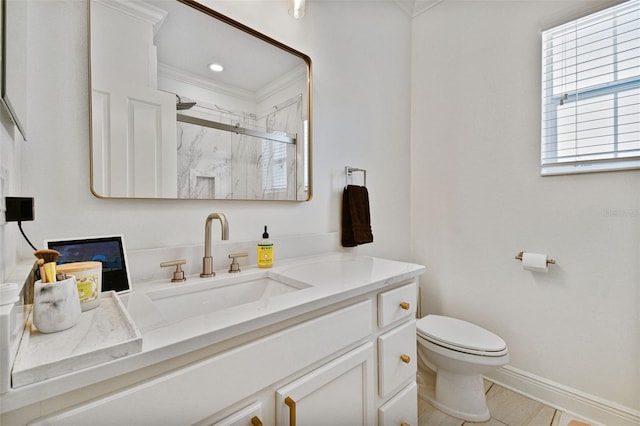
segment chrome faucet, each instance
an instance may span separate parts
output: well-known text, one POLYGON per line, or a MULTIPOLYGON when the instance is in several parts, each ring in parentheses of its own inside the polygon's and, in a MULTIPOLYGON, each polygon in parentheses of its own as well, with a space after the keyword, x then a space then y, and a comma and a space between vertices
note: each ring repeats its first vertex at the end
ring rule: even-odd
POLYGON ((224 214, 220 213, 212 213, 208 215, 205 224, 205 240, 204 247, 203 268, 200 277, 204 277, 206 278, 215 276, 213 265, 213 259, 211 251, 211 222, 215 219, 219 219, 221 224, 222 234, 221 240, 228 240, 229 236, 228 223, 224 214))

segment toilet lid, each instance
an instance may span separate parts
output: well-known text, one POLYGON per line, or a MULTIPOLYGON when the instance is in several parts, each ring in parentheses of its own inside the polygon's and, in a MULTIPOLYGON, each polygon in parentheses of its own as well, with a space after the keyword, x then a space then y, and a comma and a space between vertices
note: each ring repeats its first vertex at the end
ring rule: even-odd
POLYGON ((432 315, 429 315, 417 321, 417 328, 418 334, 435 343, 441 342, 448 346, 452 346, 457 348, 483 352, 503 352, 506 348, 506 343, 498 336, 483 328, 465 321, 444 316, 432 315))

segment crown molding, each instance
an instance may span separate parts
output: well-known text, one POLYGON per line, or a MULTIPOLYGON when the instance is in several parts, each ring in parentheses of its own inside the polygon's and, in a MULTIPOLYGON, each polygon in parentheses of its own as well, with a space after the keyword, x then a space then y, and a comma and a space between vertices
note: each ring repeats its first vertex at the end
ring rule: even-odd
POLYGON ((138 19, 150 24, 154 27, 154 32, 156 32, 162 24, 168 15, 167 11, 143 2, 138 2, 119 0, 112 0, 108 1, 104 0, 96 0, 97 2, 106 7, 114 10, 118 12, 138 19))
POLYGON ((251 91, 239 88, 234 86, 221 84, 189 73, 184 70, 173 67, 163 63, 158 63, 158 77, 163 77, 201 88, 213 92, 229 96, 254 102, 256 101, 256 94, 251 91))
POLYGON ((407 14, 412 18, 416 17, 436 6, 445 0, 394 0, 394 2, 401 10, 407 14))

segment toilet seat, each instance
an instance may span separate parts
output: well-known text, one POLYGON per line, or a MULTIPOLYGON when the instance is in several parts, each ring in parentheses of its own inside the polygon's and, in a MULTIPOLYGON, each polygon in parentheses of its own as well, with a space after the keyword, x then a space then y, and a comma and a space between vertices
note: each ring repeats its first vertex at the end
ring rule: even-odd
POLYGON ((474 355, 489 356, 493 356, 497 357, 505 355, 508 351, 506 344, 500 337, 483 328, 465 321, 444 316, 434 315, 428 315, 416 322, 418 336, 427 340, 434 344, 456 351, 474 355))

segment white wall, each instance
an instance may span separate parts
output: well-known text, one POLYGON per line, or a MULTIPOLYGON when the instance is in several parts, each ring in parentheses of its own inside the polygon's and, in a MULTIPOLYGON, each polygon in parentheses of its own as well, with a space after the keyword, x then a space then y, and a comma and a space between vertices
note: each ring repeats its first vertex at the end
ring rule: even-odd
MULTIPOLYGON (((23 139, 21 134, 4 105, 0 105, 0 284, 4 278, 10 275, 16 262, 16 241, 20 233, 16 223, 5 223, 5 196, 24 196, 20 192, 20 158, 23 139)), ((10 8, 12 13, 17 14, 10 23, 14 24, 13 31, 5 30, 10 37, 18 34, 19 40, 13 45, 6 44, 6 50, 5 54, 13 59, 10 63, 1 58, 0 62, 4 61, 3 68, 0 72, 3 80, 7 80, 8 87, 1 91, 8 93, 10 103, 23 126, 26 122, 25 110, 26 106, 26 78, 23 78, 26 58, 23 53, 26 42, 26 31, 20 31, 24 26, 25 17, 29 8, 29 4, 19 4, 14 1, 10 8)), ((1 10, 0 18, 4 19, 5 10, 1 10)), ((0 40, 6 35, 2 34, 0 40)))
MULTIPOLYGON (((0 106, 0 218, 0 247, 2 254, 0 257, 0 281, 11 273, 13 266, 16 262, 16 243, 18 238, 22 239, 18 228, 15 222, 5 223, 5 204, 4 197, 9 196, 27 196, 19 193, 20 181, 20 175, 19 170, 21 146, 23 140, 19 132, 11 120, 9 115, 4 108, 0 106)), ((26 227, 28 222, 24 222, 23 227, 26 227)), ((23 245, 27 246, 26 241, 23 245)))
POLYGON ((411 209, 412 250, 416 261, 425 264, 429 270, 420 282, 423 293, 423 313, 442 313, 474 322, 496 332, 509 344, 512 367, 589 395, 639 410, 640 402, 640 171, 631 171, 541 178, 539 174, 540 106, 540 30, 577 16, 595 3, 536 1, 445 1, 414 19, 412 58, 411 209), (522 250, 547 253, 558 261, 547 274, 525 272, 513 257, 522 250))
MULTIPOLYGON (((313 102, 313 200, 305 203, 281 202, 107 200, 95 198, 89 191, 89 132, 87 70, 86 3, 78 0, 61 1, 39 0, 30 17, 29 84, 28 116, 30 139, 25 145, 21 168, 22 194, 36 197, 36 221, 26 225, 25 230, 35 243, 48 238, 123 233, 129 249, 202 243, 206 214, 216 211, 225 213, 230 223, 230 238, 239 240, 260 239, 263 224, 268 224, 272 236, 338 231, 340 227, 341 193, 344 185, 344 165, 367 168, 375 243, 360 247, 359 252, 397 259, 407 259, 409 254, 409 145, 410 19, 393 2, 317 2, 309 4, 306 18, 298 22, 288 16, 286 2, 213 2, 213 7, 246 24, 309 55, 313 62, 314 97, 313 102)), ((187 271, 194 274, 200 265, 188 265, 187 271)), ((28 258, 31 251, 24 249, 21 254, 28 258)))

